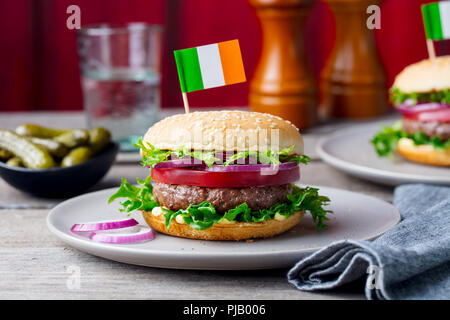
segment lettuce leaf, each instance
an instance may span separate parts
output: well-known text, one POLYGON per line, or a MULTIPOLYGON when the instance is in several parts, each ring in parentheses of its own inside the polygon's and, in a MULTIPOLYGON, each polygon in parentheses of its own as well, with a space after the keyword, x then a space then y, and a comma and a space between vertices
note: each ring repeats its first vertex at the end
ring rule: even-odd
POLYGON ((164 216, 166 220, 166 228, 170 229, 170 223, 175 216, 182 215, 184 221, 192 228, 196 230, 204 230, 210 228, 215 223, 222 219, 222 216, 216 212, 215 208, 208 202, 205 201, 197 205, 192 204, 186 209, 181 209, 175 212, 167 209, 164 210, 164 216))
POLYGON ((379 132, 372 138, 371 143, 373 144, 378 155, 382 157, 391 155, 396 149, 396 145, 399 139, 406 136, 401 130, 402 126, 402 122, 398 121, 391 127, 387 126, 383 126, 381 131, 379 132))
POLYGON ((297 211, 304 211, 311 214, 314 222, 319 229, 326 226, 324 222, 328 219, 327 214, 333 212, 324 208, 331 200, 327 197, 319 195, 318 189, 309 187, 301 188, 294 186, 294 193, 287 195, 287 202, 276 204, 269 209, 251 210, 246 203, 241 204, 235 208, 229 210, 223 215, 217 213, 213 206, 206 201, 196 205, 191 204, 187 209, 181 209, 177 211, 166 210, 165 216, 166 222, 166 227, 170 229, 170 223, 172 219, 178 215, 182 215, 185 222, 194 229, 199 230, 204 230, 209 228, 223 219, 230 221, 245 222, 261 222, 274 219, 277 213, 287 218, 297 211))
MULTIPOLYGON (((214 151, 191 151, 182 147, 173 151, 157 149, 152 145, 148 143, 143 144, 142 137, 133 145, 137 148, 140 148, 143 155, 141 164, 146 167, 152 168, 160 162, 167 161, 171 155, 181 158, 188 156, 204 162, 209 167, 216 163, 221 163, 222 160, 216 157, 214 151)), ((245 159, 251 156, 257 157, 258 163, 276 165, 282 162, 292 162, 307 164, 311 159, 305 155, 294 155, 290 154, 294 147, 292 146, 277 152, 269 150, 266 152, 238 152, 226 159, 223 164, 223 167, 234 163, 240 159, 245 159)))
POLYGON ((392 103, 396 106, 400 105, 407 100, 410 100, 412 106, 420 102, 435 102, 439 103, 450 104, 450 89, 445 89, 441 91, 437 92, 423 93, 404 93, 397 88, 393 88, 390 93, 390 99, 392 103))
POLYGON ((289 147, 278 152, 276 152, 269 150, 265 152, 248 151, 244 152, 237 152, 232 156, 226 159, 223 166, 233 164, 240 159, 246 159, 250 157, 255 157, 258 163, 265 164, 278 165, 284 162, 293 162, 307 164, 310 160, 309 156, 303 155, 296 155, 290 154, 294 146, 289 147))
MULTIPOLYGON (((287 202, 276 204, 269 209, 255 210, 251 210, 246 203, 241 204, 235 208, 228 211, 224 215, 217 213, 212 204, 205 201, 199 204, 192 204, 187 208, 174 211, 161 207, 165 218, 166 227, 170 228, 171 221, 179 215, 181 215, 186 223, 192 228, 196 230, 204 230, 209 228, 223 219, 240 222, 260 222, 274 219, 277 213, 288 218, 296 211, 302 211, 309 212, 318 228, 326 227, 324 221, 328 220, 326 214, 333 212, 322 208, 330 202, 329 198, 319 195, 318 189, 309 187, 301 188, 293 185, 293 193, 287 196, 287 202)), ((124 178, 122 184, 117 192, 111 196, 108 202, 109 203, 119 198, 127 198, 121 203, 122 207, 121 211, 130 213, 131 211, 140 210, 149 212, 159 205, 154 198, 152 194, 152 188, 149 177, 144 181, 138 179, 139 186, 130 185, 124 178)))
POLYGON ((147 167, 152 168, 157 164, 161 162, 166 161, 168 158, 172 153, 171 151, 158 149, 156 148, 152 145, 148 143, 144 144, 141 137, 136 144, 134 142, 134 146, 141 149, 143 155, 142 159, 143 159, 141 164, 147 167))
POLYGON ((159 206, 159 205, 154 198, 152 193, 151 176, 149 176, 144 180, 137 178, 138 186, 131 185, 125 178, 122 179, 122 183, 118 191, 109 198, 108 203, 110 203, 117 199, 122 198, 127 199, 121 203, 122 208, 120 210, 121 212, 125 212, 129 213, 136 210, 151 211, 155 207, 159 206))
POLYGON ((402 130, 402 124, 400 120, 393 125, 389 127, 385 125, 380 132, 379 132, 372 138, 371 143, 373 144, 378 155, 382 157, 391 155, 395 152, 397 143, 401 138, 408 138, 413 140, 415 145, 430 145, 434 148, 438 150, 444 150, 450 147, 450 140, 443 141, 438 137, 428 137, 422 132, 418 131, 413 134, 409 134, 402 130))

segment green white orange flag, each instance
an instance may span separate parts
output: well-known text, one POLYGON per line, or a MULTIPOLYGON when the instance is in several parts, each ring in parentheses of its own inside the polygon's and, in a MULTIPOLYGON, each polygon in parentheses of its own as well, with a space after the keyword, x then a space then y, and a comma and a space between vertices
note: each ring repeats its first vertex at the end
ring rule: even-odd
POLYGON ((427 4, 422 6, 422 11, 426 34, 427 39, 436 40, 441 40, 450 39, 450 1, 442 1, 434 3, 427 4))
POLYGON ((238 40, 232 40, 223 42, 175 51, 174 52, 182 93, 205 89, 243 82, 247 81, 246 80, 241 53, 238 40))

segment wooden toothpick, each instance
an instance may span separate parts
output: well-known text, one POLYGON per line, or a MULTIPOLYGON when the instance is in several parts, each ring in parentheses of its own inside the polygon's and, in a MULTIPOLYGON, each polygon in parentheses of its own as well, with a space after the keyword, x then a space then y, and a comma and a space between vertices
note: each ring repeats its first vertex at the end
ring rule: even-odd
POLYGON ((188 99, 187 97, 187 93, 182 93, 183 100, 185 111, 188 114, 190 112, 188 99))
POLYGON ((427 39, 427 48, 430 60, 431 59, 435 59, 436 57, 436 56, 433 40, 431 39, 427 39))

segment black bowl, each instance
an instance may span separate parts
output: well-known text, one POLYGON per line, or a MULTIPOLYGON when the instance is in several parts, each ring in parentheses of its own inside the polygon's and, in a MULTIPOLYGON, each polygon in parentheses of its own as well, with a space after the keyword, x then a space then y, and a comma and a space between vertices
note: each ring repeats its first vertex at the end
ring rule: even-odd
POLYGON ((105 150, 93 158, 74 166, 65 168, 59 167, 47 169, 37 170, 18 167, 11 167, 0 161, 0 175, 7 183, 20 190, 37 196, 46 197, 64 197, 80 193, 97 183, 109 170, 114 162, 120 146, 116 143, 110 143, 105 150))

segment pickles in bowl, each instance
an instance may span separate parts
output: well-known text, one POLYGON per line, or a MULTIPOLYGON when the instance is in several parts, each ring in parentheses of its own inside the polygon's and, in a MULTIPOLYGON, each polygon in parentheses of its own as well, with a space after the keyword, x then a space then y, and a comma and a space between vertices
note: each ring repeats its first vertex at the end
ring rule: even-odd
POLYGON ((40 196, 55 197, 72 195, 80 192, 90 187, 102 178, 113 164, 119 148, 116 143, 111 142, 111 135, 109 131, 99 127, 88 130, 80 129, 59 129, 49 128, 34 124, 24 124, 17 127, 15 131, 7 130, 0 130, 0 176, 11 185, 23 191, 40 196))

